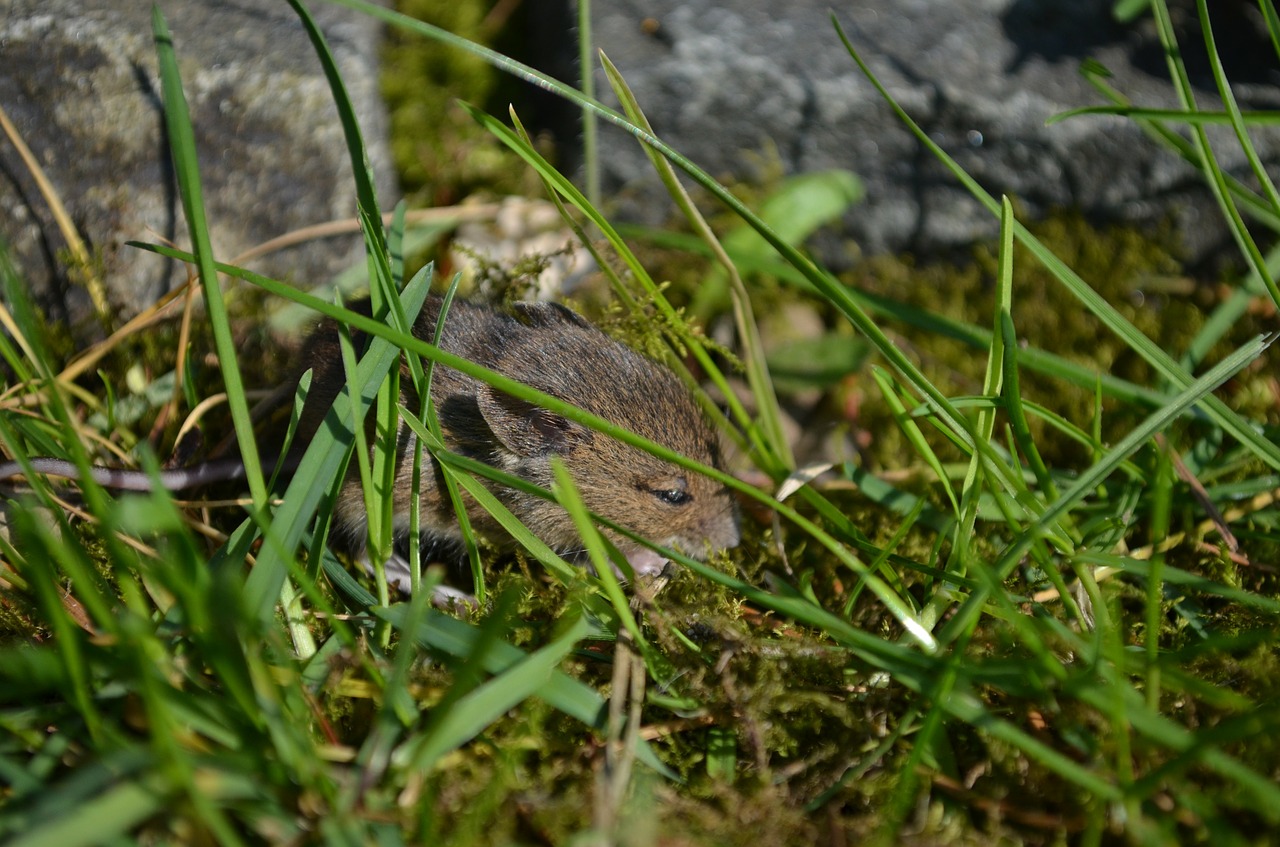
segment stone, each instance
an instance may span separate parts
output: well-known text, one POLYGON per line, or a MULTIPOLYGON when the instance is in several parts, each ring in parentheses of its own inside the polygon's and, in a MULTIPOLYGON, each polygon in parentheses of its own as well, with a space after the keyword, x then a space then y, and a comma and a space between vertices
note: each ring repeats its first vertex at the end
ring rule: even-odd
MULTIPOLYGON (((130 239, 190 246, 166 138, 149 3, 121 0, 0 0, 0 104, 38 161, 79 232, 100 260, 108 310, 103 322, 115 326, 186 278, 186 267, 125 245, 130 239)), ((342 129, 323 70, 297 15, 279 0, 241 0, 237 3, 167 0, 161 6, 172 34, 193 123, 215 257, 229 261, 252 246, 301 227, 356 215, 355 187, 342 129)), ((65 241, 33 177, 7 139, 0 139, 0 231, 23 278, 48 316, 94 335, 96 322, 89 294, 68 272, 65 241)), ((335 55, 359 118, 384 207, 395 200, 376 65, 380 28, 373 19, 321 2, 312 10, 335 55)), ((306 242, 252 262, 253 270, 304 285, 328 280, 340 270, 364 259, 359 235, 306 242)))
MULTIPOLYGON (((1046 126, 1046 120, 1062 111, 1106 102, 1079 73, 1080 62, 1092 57, 1112 71, 1110 83, 1140 105, 1171 108, 1177 104, 1150 16, 1123 25, 1111 19, 1111 0, 864 0, 836 5, 834 12, 855 48, 901 106, 990 193, 1012 195, 1022 213, 1039 216, 1061 206, 1081 209, 1092 218, 1149 224, 1174 215, 1194 260, 1234 247, 1199 173, 1123 118, 1089 115, 1046 126)), ((623 73, 660 137, 714 175, 751 178, 761 150, 774 150, 787 174, 844 167, 865 182, 866 198, 847 212, 840 235, 853 237, 864 253, 906 250, 922 255, 994 236, 999 224, 906 128, 855 65, 835 33, 828 0, 739 0, 732 5, 696 0, 631 0, 595 5, 594 40, 623 73)), ((1240 106, 1275 110, 1280 103, 1280 68, 1254 3, 1211 3, 1219 47, 1240 106)), ((631 189, 641 200, 624 207, 627 214, 655 224, 672 214, 635 139, 608 126, 601 132, 603 174, 607 190, 631 189)), ((1203 108, 1221 108, 1210 76, 1193 3, 1177 2, 1174 9, 1180 42, 1203 108)), ((1220 161, 1237 175, 1248 175, 1244 158, 1227 127, 1212 128, 1220 161)), ((1270 128, 1252 134, 1266 163, 1280 161, 1280 135, 1270 128)), ((828 240, 830 264, 848 263, 848 250, 839 238, 828 240)), ((596 74, 603 100, 615 104, 602 74, 596 74)))

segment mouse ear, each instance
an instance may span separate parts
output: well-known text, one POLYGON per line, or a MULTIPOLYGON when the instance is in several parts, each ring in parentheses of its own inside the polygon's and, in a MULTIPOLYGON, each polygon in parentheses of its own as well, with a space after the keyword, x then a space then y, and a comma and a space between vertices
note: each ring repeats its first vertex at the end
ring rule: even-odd
POLYGON ((549 327, 557 325, 570 324, 586 328, 594 328, 589 322, 572 310, 560 304, 549 302, 541 302, 529 303, 520 302, 512 304, 512 314, 525 325, 536 327, 549 327))
POLYGON ((504 446, 515 454, 526 457, 535 457, 564 452, 591 439, 591 430, 558 414, 496 390, 482 383, 477 394, 477 404, 482 415, 493 433, 504 446))

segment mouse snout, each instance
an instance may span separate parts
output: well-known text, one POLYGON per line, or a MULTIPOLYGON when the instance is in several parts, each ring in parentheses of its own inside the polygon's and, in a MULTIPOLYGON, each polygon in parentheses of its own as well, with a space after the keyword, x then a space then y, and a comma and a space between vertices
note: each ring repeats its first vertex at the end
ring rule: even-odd
POLYGON ((741 539, 738 509, 732 492, 725 489, 717 499, 716 508, 706 511, 699 520, 689 523, 671 539, 671 546, 678 546, 691 555, 699 557, 737 547, 741 539))
MULTIPOLYGON (((716 551, 735 548, 739 545, 741 538, 739 516, 738 511, 730 498, 730 504, 713 521, 707 535, 708 543, 712 549, 716 551)), ((731 499, 733 494, 726 492, 731 499)))
POLYGON ((712 546, 716 549, 729 549, 736 548, 741 540, 739 513, 736 508, 729 508, 721 519, 719 531, 712 539, 712 546))

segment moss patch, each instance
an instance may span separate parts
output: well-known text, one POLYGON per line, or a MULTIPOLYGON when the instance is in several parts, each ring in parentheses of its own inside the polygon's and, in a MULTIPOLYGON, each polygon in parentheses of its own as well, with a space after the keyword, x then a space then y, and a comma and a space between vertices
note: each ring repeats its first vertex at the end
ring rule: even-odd
MULTIPOLYGON (((410 205, 421 207, 447 206, 477 193, 537 196, 541 189, 529 168, 461 109, 456 102, 461 100, 503 117, 511 98, 510 79, 473 54, 394 28, 389 28, 383 50, 382 87, 389 111, 392 155, 410 205)), ((397 0, 396 10, 487 47, 505 47, 519 34, 518 19, 493 15, 494 4, 473 0, 397 0)))

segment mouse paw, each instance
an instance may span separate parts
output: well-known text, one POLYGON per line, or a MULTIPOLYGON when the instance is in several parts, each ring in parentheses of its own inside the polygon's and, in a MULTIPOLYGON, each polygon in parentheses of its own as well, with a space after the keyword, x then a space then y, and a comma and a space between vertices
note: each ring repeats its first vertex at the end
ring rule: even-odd
MULTIPOLYGON (((441 584, 433 587, 431 601, 432 605, 442 610, 460 609, 473 610, 479 607, 474 595, 460 589, 441 584)), ((384 571, 388 585, 404 596, 410 596, 412 592, 411 566, 408 560, 397 553, 393 553, 384 566, 384 571)), ((374 569, 367 556, 361 556, 359 561, 362 569, 371 576, 374 576, 374 569)))
POLYGON ((647 548, 643 548, 627 554, 627 559, 636 575, 637 576, 652 576, 661 573, 671 560, 647 548))
POLYGON ((451 586, 440 584, 433 589, 431 600, 432 604, 443 611, 474 611, 480 607, 475 597, 471 594, 451 586))

